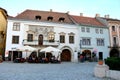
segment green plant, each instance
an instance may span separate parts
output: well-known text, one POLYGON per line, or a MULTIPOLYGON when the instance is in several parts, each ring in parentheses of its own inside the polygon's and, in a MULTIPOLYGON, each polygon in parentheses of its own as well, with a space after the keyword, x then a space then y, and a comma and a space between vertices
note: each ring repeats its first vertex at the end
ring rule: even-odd
POLYGON ((114 57, 110 57, 106 59, 105 60, 105 64, 107 64, 111 70, 119 70, 120 72, 120 58, 114 57))

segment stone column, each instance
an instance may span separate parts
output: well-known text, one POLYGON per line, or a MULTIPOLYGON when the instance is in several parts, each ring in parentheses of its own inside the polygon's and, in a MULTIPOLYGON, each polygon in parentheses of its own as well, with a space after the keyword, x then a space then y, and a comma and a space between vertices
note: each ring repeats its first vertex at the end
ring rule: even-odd
POLYGON ((101 65, 97 64, 94 69, 94 74, 97 78, 98 77, 102 78, 107 76, 107 72, 109 69, 110 68, 106 65, 105 64, 101 65))

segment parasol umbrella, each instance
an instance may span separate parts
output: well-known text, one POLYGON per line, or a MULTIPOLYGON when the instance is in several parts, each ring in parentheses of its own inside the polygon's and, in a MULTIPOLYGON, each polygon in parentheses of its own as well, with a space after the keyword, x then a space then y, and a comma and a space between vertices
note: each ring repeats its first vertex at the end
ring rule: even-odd
POLYGON ((54 56, 55 54, 55 57, 59 56, 59 53, 62 51, 59 49, 55 48, 51 46, 47 47, 43 49, 42 48, 40 52, 45 52, 46 55, 47 52, 51 52, 54 56))
MULTIPOLYGON (((33 47, 29 46, 23 46, 16 49, 20 51, 26 52, 26 58, 27 56, 27 52, 37 51, 37 49, 33 47)), ((29 53, 29 55, 30 55, 30 54, 29 53)))

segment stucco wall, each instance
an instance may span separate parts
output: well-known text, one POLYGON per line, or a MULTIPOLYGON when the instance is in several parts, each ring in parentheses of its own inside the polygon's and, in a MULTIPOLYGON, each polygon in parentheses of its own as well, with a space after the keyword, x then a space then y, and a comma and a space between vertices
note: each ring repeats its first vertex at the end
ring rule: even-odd
POLYGON ((87 45, 81 45, 81 47, 84 47, 80 50, 82 51, 86 49, 91 50, 92 53, 94 48, 97 49, 97 55, 98 57, 99 53, 98 55, 99 52, 103 52, 103 58, 107 58, 109 55, 109 48, 108 50, 109 42, 109 33, 108 28, 106 28, 95 26, 97 27, 93 26, 79 26, 79 33, 80 31, 79 35, 80 33, 79 37, 80 39, 78 40, 81 40, 83 36, 84 37, 89 37, 91 40, 91 45, 85 46, 87 45), (101 38, 104 39, 104 46, 97 46, 97 41, 96 40, 97 38, 101 38), (83 27, 88 28, 86 27, 90 28, 90 32, 83 32, 81 31, 81 27, 83 27), (98 29, 99 31, 99 33, 96 33, 95 29, 98 29), (100 33, 100 29, 104 30, 103 31, 103 34, 100 33))

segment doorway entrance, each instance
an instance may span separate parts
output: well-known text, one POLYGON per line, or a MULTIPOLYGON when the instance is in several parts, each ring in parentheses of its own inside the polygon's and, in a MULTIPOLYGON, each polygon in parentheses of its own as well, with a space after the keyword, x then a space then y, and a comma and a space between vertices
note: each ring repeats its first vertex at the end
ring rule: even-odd
POLYGON ((61 54, 61 61, 67 61, 67 62, 71 61, 71 54, 70 50, 66 49, 64 49, 61 54))
POLYGON ((114 48, 112 49, 111 49, 110 53, 110 57, 119 57, 119 50, 115 48, 114 48))
POLYGON ((86 61, 90 61, 91 59, 91 51, 89 50, 84 50, 82 53, 82 54, 84 57, 86 61))

